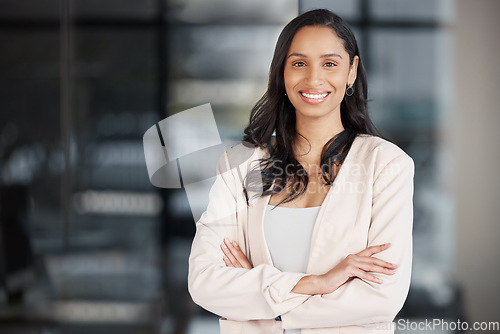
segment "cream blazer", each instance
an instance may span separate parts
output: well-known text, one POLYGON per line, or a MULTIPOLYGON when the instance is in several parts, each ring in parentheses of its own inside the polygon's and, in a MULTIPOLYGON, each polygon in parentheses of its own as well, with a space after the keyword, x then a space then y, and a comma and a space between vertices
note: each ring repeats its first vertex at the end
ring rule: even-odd
POLYGON ((412 159, 396 145, 375 136, 359 135, 355 140, 321 207, 315 223, 306 273, 283 272, 274 267, 265 239, 263 225, 264 215, 270 196, 259 196, 257 191, 247 193, 250 198, 248 205, 245 199, 242 180, 250 169, 256 166, 256 159, 266 156, 267 152, 259 148, 250 148, 240 144, 225 152, 218 163, 216 180, 210 191, 208 208, 198 221, 189 259, 188 289, 195 303, 220 316, 220 334, 277 334, 286 329, 302 328, 302 334, 339 333, 394 333, 393 320, 402 307, 409 290, 412 257, 413 189, 414 164, 412 159), (389 242, 392 247, 374 256, 399 265, 394 275, 376 274, 384 283, 378 284, 356 278, 346 283, 332 293, 312 296, 290 292, 298 281, 306 275, 327 273, 349 254, 359 252, 367 247, 389 242), (252 269, 226 267, 220 247, 224 237, 235 240, 253 265, 252 269), (280 314, 282 321, 274 320, 280 314))

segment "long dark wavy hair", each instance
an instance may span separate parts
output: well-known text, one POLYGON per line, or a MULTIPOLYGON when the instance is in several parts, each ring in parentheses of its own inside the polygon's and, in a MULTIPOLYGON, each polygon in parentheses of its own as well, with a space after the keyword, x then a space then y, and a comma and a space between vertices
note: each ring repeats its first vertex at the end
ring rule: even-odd
POLYGON ((303 167, 294 156, 293 150, 296 132, 296 119, 295 108, 285 94, 284 69, 287 55, 293 38, 298 30, 306 26, 330 27, 343 42, 345 49, 349 55, 351 66, 355 55, 359 57, 357 72, 357 77, 354 84, 354 94, 350 96, 345 96, 341 103, 341 121, 345 130, 331 138, 323 147, 321 155, 321 169, 322 179, 325 185, 331 185, 341 164, 347 155, 355 138, 359 134, 380 135, 369 116, 367 108, 367 83, 366 74, 355 37, 349 26, 337 15, 326 9, 317 9, 302 14, 294 19, 285 26, 278 39, 271 64, 267 90, 263 96, 252 109, 249 123, 244 132, 243 142, 269 150, 269 157, 260 159, 258 168, 250 172, 246 182, 246 189, 261 189, 257 193, 261 196, 280 193, 288 184, 292 192, 278 204, 292 201, 301 195, 306 191, 309 180, 307 173, 303 167), (260 177, 251 177, 252 173, 261 173, 260 177), (260 184, 251 183, 258 179, 260 184), (275 131, 275 140, 271 137, 275 131))

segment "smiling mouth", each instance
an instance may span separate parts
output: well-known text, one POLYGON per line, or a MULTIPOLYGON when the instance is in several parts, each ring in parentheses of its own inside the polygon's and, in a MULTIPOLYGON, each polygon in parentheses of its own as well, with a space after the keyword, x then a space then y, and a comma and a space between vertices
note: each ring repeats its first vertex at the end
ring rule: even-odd
POLYGON ((322 99, 326 97, 331 93, 329 92, 328 92, 317 94, 313 94, 302 92, 300 92, 301 95, 307 98, 314 99, 322 99))

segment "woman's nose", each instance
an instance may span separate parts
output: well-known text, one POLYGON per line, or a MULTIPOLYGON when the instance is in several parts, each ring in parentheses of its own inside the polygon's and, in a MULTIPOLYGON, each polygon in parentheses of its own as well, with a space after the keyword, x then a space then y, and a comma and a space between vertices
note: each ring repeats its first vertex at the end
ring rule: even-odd
POLYGON ((306 79, 308 84, 314 87, 319 85, 323 83, 324 79, 323 74, 320 68, 316 66, 312 66, 308 69, 307 73, 307 77, 306 79))

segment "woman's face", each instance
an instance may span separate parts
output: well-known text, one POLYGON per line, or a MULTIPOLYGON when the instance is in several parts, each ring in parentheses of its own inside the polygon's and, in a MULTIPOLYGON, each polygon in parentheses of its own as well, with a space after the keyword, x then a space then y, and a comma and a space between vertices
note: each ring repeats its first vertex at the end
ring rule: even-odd
POLYGON ((295 108, 298 120, 303 117, 316 117, 334 116, 336 112, 340 114, 340 104, 344 97, 347 85, 354 83, 357 71, 358 57, 354 57, 352 66, 350 66, 349 55, 345 49, 342 41, 331 28, 327 27, 306 26, 297 31, 293 39, 285 61, 284 72, 285 89, 289 99, 295 108))

